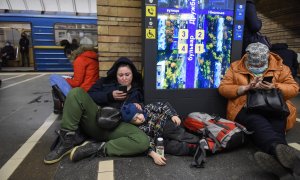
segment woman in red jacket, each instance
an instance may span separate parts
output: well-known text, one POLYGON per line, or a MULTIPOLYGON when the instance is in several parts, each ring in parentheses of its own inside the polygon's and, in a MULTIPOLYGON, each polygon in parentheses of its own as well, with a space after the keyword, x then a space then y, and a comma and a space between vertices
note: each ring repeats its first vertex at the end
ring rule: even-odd
POLYGON ((98 57, 93 46, 82 46, 68 54, 69 50, 65 51, 67 56, 70 60, 73 65, 74 72, 73 77, 63 76, 58 75, 54 74, 49 77, 50 83, 53 89, 52 93, 54 102, 54 113, 60 113, 62 110, 63 103, 66 96, 71 89, 76 87, 80 87, 87 92, 90 88, 99 78, 99 68, 98 57))

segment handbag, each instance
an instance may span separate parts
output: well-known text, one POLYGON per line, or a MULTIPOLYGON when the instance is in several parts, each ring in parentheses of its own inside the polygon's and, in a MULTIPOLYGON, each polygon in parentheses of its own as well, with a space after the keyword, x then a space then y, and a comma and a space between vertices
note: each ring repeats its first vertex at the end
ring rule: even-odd
POLYGON ((269 113, 277 115, 283 114, 281 115, 288 116, 290 113, 288 107, 284 99, 280 90, 276 88, 272 88, 274 89, 265 90, 261 89, 252 89, 248 91, 247 98, 246 106, 247 110, 252 112, 269 113))
POLYGON ((104 129, 111 130, 115 128, 120 124, 121 120, 121 114, 119 109, 112 107, 108 107, 104 107, 103 108, 99 107, 96 118, 97 124, 100 128, 104 129))

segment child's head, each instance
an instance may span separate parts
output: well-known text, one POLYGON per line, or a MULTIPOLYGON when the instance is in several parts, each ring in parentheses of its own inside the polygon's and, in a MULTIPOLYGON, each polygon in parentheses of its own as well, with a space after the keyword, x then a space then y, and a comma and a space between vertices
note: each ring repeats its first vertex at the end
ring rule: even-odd
POLYGON ((124 105, 121 110, 122 118, 124 122, 131 123, 137 125, 142 124, 145 120, 145 118, 142 111, 137 108, 134 103, 130 103, 125 105, 124 105))

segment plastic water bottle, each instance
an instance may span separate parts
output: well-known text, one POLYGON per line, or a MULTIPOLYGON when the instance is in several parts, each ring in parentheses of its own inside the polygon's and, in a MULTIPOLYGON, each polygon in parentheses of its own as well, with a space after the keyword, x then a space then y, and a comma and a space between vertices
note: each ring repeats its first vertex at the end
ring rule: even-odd
POLYGON ((156 153, 162 156, 163 158, 164 156, 164 148, 163 139, 164 138, 160 137, 158 138, 157 138, 156 153))

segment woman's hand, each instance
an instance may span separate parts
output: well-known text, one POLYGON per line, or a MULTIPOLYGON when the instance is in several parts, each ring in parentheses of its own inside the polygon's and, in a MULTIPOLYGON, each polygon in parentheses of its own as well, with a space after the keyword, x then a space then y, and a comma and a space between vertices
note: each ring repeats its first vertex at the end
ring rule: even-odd
POLYGON ((174 116, 171 118, 174 123, 178 126, 181 124, 181 121, 179 117, 178 116, 174 116))
POLYGON ((265 81, 261 81, 259 84, 259 88, 262 89, 268 90, 271 89, 275 88, 275 85, 272 83, 265 81))
POLYGON ((149 154, 150 158, 151 156, 154 161, 155 163, 156 164, 161 166, 166 165, 166 158, 161 156, 155 152, 153 151, 152 150, 149 154))
POLYGON ((127 96, 127 93, 122 92, 124 91, 114 90, 112 93, 113 98, 116 100, 125 100, 127 96))
POLYGON ((255 89, 259 87, 259 83, 262 81, 262 77, 253 77, 255 78, 251 81, 250 82, 248 85, 249 87, 250 88, 246 90, 252 89, 255 89))
POLYGON ((259 86, 260 81, 261 83, 261 77, 253 77, 255 78, 251 81, 250 82, 248 85, 239 86, 238 91, 237 89, 237 94, 240 95, 241 95, 245 94, 248 90, 258 88, 259 86))

